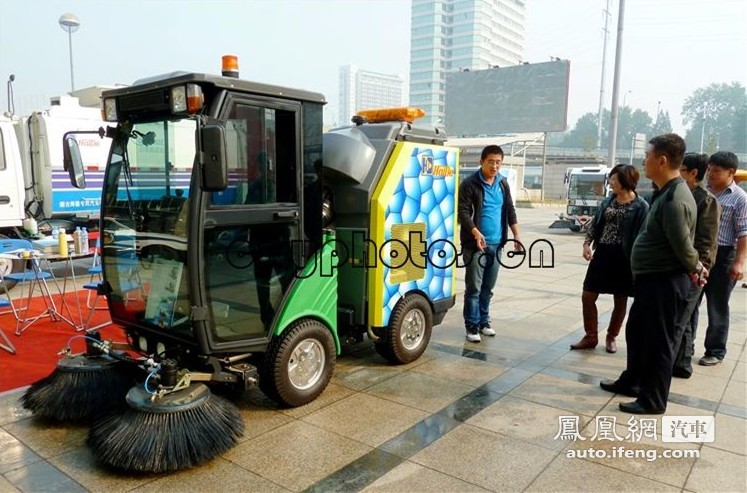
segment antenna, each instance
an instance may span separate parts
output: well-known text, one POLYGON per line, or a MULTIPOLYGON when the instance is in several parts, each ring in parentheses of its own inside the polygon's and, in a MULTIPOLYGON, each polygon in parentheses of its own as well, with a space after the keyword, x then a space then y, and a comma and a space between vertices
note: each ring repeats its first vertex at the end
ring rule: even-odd
POLYGON ((8 116, 12 117, 15 111, 14 102, 13 89, 12 84, 15 79, 15 75, 11 73, 7 82, 7 87, 8 109, 8 116))

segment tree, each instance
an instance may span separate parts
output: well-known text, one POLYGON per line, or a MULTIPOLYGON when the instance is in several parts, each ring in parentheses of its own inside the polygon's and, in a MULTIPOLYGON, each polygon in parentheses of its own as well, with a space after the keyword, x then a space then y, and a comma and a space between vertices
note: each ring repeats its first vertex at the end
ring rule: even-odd
POLYGON ((662 134, 671 133, 673 129, 671 123, 669 112, 660 110, 655 122, 654 123, 651 130, 651 136, 662 135, 662 134))
POLYGON ((582 148, 588 151, 592 150, 596 147, 597 135, 597 114, 589 112, 579 118, 573 128, 564 139, 562 143, 562 147, 578 148, 582 148))
POLYGON ((690 125, 686 135, 688 150, 700 150, 702 145, 704 151, 708 142, 715 142, 717 148, 739 152, 747 152, 747 132, 745 132, 747 115, 747 94, 744 87, 737 81, 730 84, 722 83, 714 83, 706 87, 696 89, 691 96, 686 99, 682 109, 683 124, 690 125))
MULTIPOLYGON (((625 106, 620 108, 618 114, 617 149, 630 151, 632 140, 635 134, 640 133, 644 134, 649 138, 652 134, 652 118, 647 112, 625 106)), ((596 146, 598 129, 597 124, 597 113, 589 113, 583 114, 559 146, 571 148, 581 148, 587 151, 595 150, 596 146)), ((611 118, 611 112, 604 109, 602 121, 602 150, 606 152, 609 142, 609 129, 611 118)))

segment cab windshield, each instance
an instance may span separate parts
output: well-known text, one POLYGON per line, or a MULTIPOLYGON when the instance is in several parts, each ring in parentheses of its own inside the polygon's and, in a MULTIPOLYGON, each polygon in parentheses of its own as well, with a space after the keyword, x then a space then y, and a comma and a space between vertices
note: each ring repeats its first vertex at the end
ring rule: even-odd
POLYGON ((584 201, 593 201, 602 200, 606 195, 606 180, 604 175, 600 174, 575 174, 570 177, 569 195, 568 198, 573 200, 578 199, 584 201))
POLYGON ((187 269, 187 235, 191 172, 195 155, 195 141, 196 121, 188 119, 131 124, 124 122, 117 127, 103 186, 102 223, 102 264, 106 280, 110 287, 109 299, 113 317, 133 323, 181 333, 186 336, 192 336, 188 313, 190 308, 187 269))

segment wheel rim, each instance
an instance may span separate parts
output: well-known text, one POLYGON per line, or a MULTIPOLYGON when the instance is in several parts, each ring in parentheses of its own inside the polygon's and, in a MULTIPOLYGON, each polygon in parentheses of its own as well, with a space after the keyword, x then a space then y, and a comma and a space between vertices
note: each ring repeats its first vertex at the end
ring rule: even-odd
POLYGON ((425 314, 419 309, 411 309, 406 315, 403 320, 402 327, 400 334, 400 339, 404 347, 409 351, 416 349, 421 343, 425 335, 425 314))
POLYGON ((290 382, 296 389, 305 390, 315 385, 320 379, 323 373, 326 360, 324 349, 321 343, 314 339, 305 339, 298 344, 294 349, 288 363, 288 373, 290 382))

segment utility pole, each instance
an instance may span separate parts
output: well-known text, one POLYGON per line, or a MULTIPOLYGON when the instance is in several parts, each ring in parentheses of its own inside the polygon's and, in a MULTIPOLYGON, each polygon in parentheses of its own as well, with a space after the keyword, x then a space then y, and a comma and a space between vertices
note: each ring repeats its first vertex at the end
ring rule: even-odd
POLYGON ((599 153, 601 153, 602 145, 603 121, 604 97, 605 76, 606 70, 606 58, 608 34, 608 24, 610 15, 609 12, 610 0, 607 0, 604 12, 605 19, 603 35, 603 52, 601 73, 600 92, 598 111, 598 120, 597 149, 599 153))
POLYGON ((613 84, 613 88, 611 114, 610 134, 608 154, 608 166, 614 166, 615 160, 618 120, 618 103, 619 85, 621 66, 624 17, 624 8, 625 0, 619 0, 618 26, 613 84))

